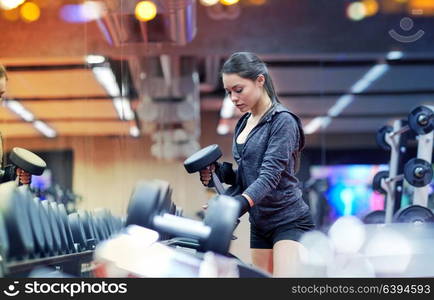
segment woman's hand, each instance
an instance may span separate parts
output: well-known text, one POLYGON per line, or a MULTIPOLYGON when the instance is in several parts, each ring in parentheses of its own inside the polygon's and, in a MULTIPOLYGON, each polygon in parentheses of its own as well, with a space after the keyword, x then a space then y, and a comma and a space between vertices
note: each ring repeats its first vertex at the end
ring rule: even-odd
POLYGON ((24 170, 20 168, 17 168, 16 170, 16 174, 19 179, 18 179, 20 184, 30 184, 32 175, 24 170))
POLYGON ((200 175, 200 179, 202 183, 204 186, 208 186, 208 185, 212 178, 212 172, 216 171, 215 170, 215 165, 213 164, 209 166, 208 166, 204 169, 199 171, 200 175))

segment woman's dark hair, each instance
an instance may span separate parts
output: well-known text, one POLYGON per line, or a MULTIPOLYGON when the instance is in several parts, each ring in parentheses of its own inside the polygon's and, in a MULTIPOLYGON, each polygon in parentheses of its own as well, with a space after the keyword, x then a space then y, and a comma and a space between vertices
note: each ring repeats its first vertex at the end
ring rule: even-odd
POLYGON ((236 74, 242 78, 249 79, 255 81, 259 75, 263 75, 265 78, 265 82, 264 87, 268 95, 273 103, 280 102, 275 91, 273 82, 266 65, 258 56, 252 53, 248 52, 237 52, 232 54, 229 58, 224 64, 221 71, 222 74, 236 74))
MULTIPOLYGON (((280 102, 276 93, 273 82, 266 65, 256 54, 249 52, 235 52, 224 62, 221 72, 223 74, 236 74, 245 79, 249 79, 255 81, 259 75, 263 75, 265 78, 265 82, 264 87, 273 104, 280 102)), ((299 146, 297 150, 293 152, 295 173, 299 171, 301 152, 303 150, 305 143, 305 137, 301 122, 298 117, 292 114, 296 119, 299 129, 300 136, 299 141, 299 146)))

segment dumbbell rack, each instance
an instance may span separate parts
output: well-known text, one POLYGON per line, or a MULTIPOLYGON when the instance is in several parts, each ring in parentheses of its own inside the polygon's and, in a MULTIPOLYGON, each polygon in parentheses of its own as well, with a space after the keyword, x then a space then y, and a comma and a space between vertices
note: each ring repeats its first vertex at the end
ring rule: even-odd
POLYGON ((0 230, 0 277, 25 277, 29 276, 44 277, 92 277, 93 263, 93 257, 95 246, 123 229, 123 220, 115 217, 106 209, 95 210, 93 213, 81 210, 67 214, 63 205, 49 200, 41 201, 33 196, 25 187, 17 187, 13 181, 0 184, 2 205, 0 230))
MULTIPOLYGON (((403 164, 402 155, 406 150, 406 141, 402 138, 402 134, 400 133, 392 137, 387 134, 385 138, 387 142, 391 147, 391 154, 389 164, 389 178, 398 178, 398 174, 403 174, 403 164)), ((382 187, 387 191, 386 195, 385 212, 385 223, 392 223, 395 213, 400 209, 403 186, 403 178, 389 182, 387 187, 382 184, 382 187)), ((432 162, 433 144, 434 132, 432 131, 426 134, 421 134, 416 137, 418 139, 417 150, 417 158, 422 159, 430 163, 432 162)), ((426 208, 428 204, 428 197, 429 189, 428 185, 423 187, 414 187, 412 205, 418 205, 426 208)), ((400 132, 403 127, 403 120, 395 120, 393 127, 393 132, 400 132)), ((434 106, 427 106, 433 111, 434 106)))
POLYGON ((89 250, 78 253, 69 254, 43 258, 33 259, 22 261, 11 262, 3 264, 2 268, 5 272, 4 277, 21 277, 26 276, 33 270, 38 267, 46 267, 64 273, 69 276, 76 277, 89 277, 93 268, 92 260, 94 251, 93 250, 89 250))
MULTIPOLYGON (((393 137, 387 136, 386 135, 386 139, 391 146, 389 166, 389 178, 395 178, 399 174, 403 174, 403 162, 402 157, 406 150, 405 146, 406 142, 401 134, 398 134, 393 137)), ((403 188, 403 179, 395 181, 390 182, 388 188, 386 188, 387 192, 386 194, 385 209, 385 223, 391 223, 393 218, 394 213, 400 208, 403 188)), ((393 131, 397 132, 400 131, 403 126, 403 120, 395 120, 393 124, 393 131)))
MULTIPOLYGON (((424 135, 420 135, 418 141, 418 147, 417 158, 422 159, 430 163, 432 162, 434 131, 424 135)), ((415 205, 420 205, 426 207, 428 206, 428 202, 429 186, 425 186, 423 187, 415 187, 413 195, 413 199, 412 204, 415 205)), ((434 106, 429 108, 434 109, 434 106)))

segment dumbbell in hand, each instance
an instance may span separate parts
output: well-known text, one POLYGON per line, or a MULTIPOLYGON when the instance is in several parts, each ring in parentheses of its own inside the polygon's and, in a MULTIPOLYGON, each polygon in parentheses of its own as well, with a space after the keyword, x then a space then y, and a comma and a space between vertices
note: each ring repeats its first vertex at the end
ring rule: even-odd
POLYGON ((225 190, 220 180, 215 172, 216 166, 218 159, 222 157, 222 153, 218 145, 214 144, 202 149, 195 153, 189 157, 184 161, 184 166, 188 173, 201 172, 201 176, 206 176, 206 178, 200 178, 206 182, 209 187, 212 182, 218 194, 225 194, 225 190), (208 173, 211 176, 208 179, 208 173))
POLYGON ((31 175, 42 175, 46 167, 46 162, 41 158, 34 153, 28 150, 18 147, 14 147, 11 151, 9 158, 12 165, 6 167, 3 171, 2 177, 7 180, 2 181, 17 180, 19 185, 29 185, 31 182, 31 175))
MULTIPOLYGON (((184 161, 184 166, 188 173, 201 172, 202 177, 201 179, 203 183, 207 183, 208 187, 212 182, 218 194, 223 195, 227 193, 223 186, 219 178, 216 173, 216 166, 219 166, 218 159, 222 156, 222 152, 217 144, 213 144, 206 147, 200 150, 189 157, 184 161), (210 174, 210 178, 208 177, 210 174)), ((241 216, 250 209, 251 204, 247 198, 242 195, 235 195, 234 198, 240 202, 241 206, 240 212, 239 216, 241 216)))

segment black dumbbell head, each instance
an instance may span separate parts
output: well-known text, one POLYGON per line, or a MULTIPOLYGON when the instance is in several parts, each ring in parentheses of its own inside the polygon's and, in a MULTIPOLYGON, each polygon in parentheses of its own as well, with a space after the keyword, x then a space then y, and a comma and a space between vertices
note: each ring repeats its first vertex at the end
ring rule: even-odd
POLYGON ((31 225, 29 221, 29 216, 24 197, 18 190, 15 182, 12 181, 0 184, 0 212, 3 216, 8 238, 9 252, 9 256, 18 259, 26 258, 33 253, 35 245, 34 244, 33 234, 31 230, 31 225))
POLYGON ((163 213, 170 213, 172 204, 172 200, 171 198, 172 194, 172 190, 169 183, 167 181, 159 180, 154 180, 155 183, 160 186, 160 197, 158 205, 158 210, 163 213))
POLYGON ((388 151, 390 150, 390 146, 386 141, 386 134, 393 132, 393 128, 390 126, 383 126, 377 131, 376 138, 376 142, 379 147, 384 150, 388 151))
POLYGON ((240 209, 240 205, 238 201, 231 197, 219 195, 210 200, 203 223, 211 228, 211 232, 208 238, 204 241, 203 248, 204 251, 211 251, 225 255, 229 252, 230 245, 239 214, 240 209))
POLYGON ((173 201, 171 204, 171 206, 169 212, 169 214, 175 215, 176 211, 177 207, 176 209, 176 205, 173 201))
POLYGON ((60 213, 59 208, 57 203, 53 201, 50 201, 49 205, 51 206, 55 219, 58 225, 62 250, 65 253, 70 253, 70 249, 69 247, 67 235, 65 225, 63 221, 62 217, 60 213))
POLYGON ((112 221, 112 217, 111 213, 108 209, 104 208, 99 208, 95 210, 94 211, 94 215, 100 219, 101 223, 100 222, 101 225, 105 230, 108 238, 114 234, 114 227, 112 221))
POLYGON ((87 244, 86 237, 82 222, 80 218, 80 215, 76 212, 75 212, 68 215, 68 219, 73 237, 74 243, 79 245, 77 246, 80 248, 76 250, 81 251, 87 250, 87 244))
POLYGON ((205 168, 218 160, 222 155, 220 148, 217 144, 213 144, 202 149, 195 153, 189 157, 184 161, 184 166, 188 173, 194 173, 199 171, 205 168))
POLYGON ((130 198, 127 214, 126 225, 132 225, 132 224, 149 228, 152 229, 153 217, 160 213, 158 206, 160 202, 160 198, 161 186, 154 182, 143 181, 139 181, 136 185, 134 189, 130 198))
POLYGON ((107 227, 105 222, 102 216, 101 215, 93 214, 94 221, 95 225, 95 228, 101 241, 108 239, 110 236, 110 234, 107 227))
POLYGON ((383 179, 385 179, 389 177, 389 172, 387 171, 380 171, 374 176, 373 181, 373 190, 382 194, 386 194, 386 192, 381 185, 382 178, 383 179))
POLYGON ((1 251, 0 255, 4 256, 4 258, 7 258, 8 257, 9 249, 9 240, 6 225, 5 221, 3 217, 2 213, 0 213, 0 244, 2 248, 1 251))
POLYGON ((42 224, 40 208, 33 200, 33 195, 30 191, 27 186, 21 186, 16 189, 21 193, 28 211, 30 226, 34 240, 35 248, 35 254, 43 256, 47 253, 46 248, 46 240, 44 234, 44 228, 42 224))
POLYGON ((33 200, 32 200, 37 208, 38 208, 41 218, 40 217, 41 222, 41 226, 44 234, 45 244, 45 254, 49 256, 50 255, 51 255, 55 252, 54 239, 47 211, 42 206, 42 204, 39 198, 33 198, 33 200))
POLYGON ((394 216, 394 222, 401 223, 429 223, 434 222, 434 214, 432 210, 426 207, 425 207, 418 205, 410 205, 397 211, 394 216))
POLYGON ((51 233, 53 237, 53 242, 54 252, 57 254, 62 253, 63 249, 62 248, 62 243, 61 239, 59 226, 56 217, 55 213, 52 208, 50 204, 52 202, 49 200, 45 200, 41 201, 42 208, 46 211, 48 219, 49 224, 51 229, 51 233))
POLYGON ((431 181, 433 177, 433 172, 432 165, 428 161, 421 159, 417 158, 413 158, 406 163, 404 167, 404 176, 407 182, 411 185, 417 187, 422 187, 428 185, 431 181))
POLYGON ((422 135, 430 133, 434 129, 433 111, 429 108, 425 106, 419 106, 412 110, 408 117, 408 124, 412 131, 418 135, 422 135))
POLYGON ((362 218, 364 224, 384 224, 385 222, 385 211, 383 210, 375 210, 377 211, 373 211, 364 216, 363 219, 362 218))
POLYGON ((9 158, 12 163, 16 166, 31 174, 36 175, 42 175, 47 165, 45 161, 34 153, 28 150, 18 147, 14 147, 11 151, 9 158))
POLYGON ((70 253, 71 252, 72 253, 76 251, 74 244, 75 244, 74 241, 70 225, 68 218, 68 215, 65 207, 63 203, 59 204, 58 205, 58 210, 60 218, 64 225, 66 235, 68 243, 68 248, 70 253))

